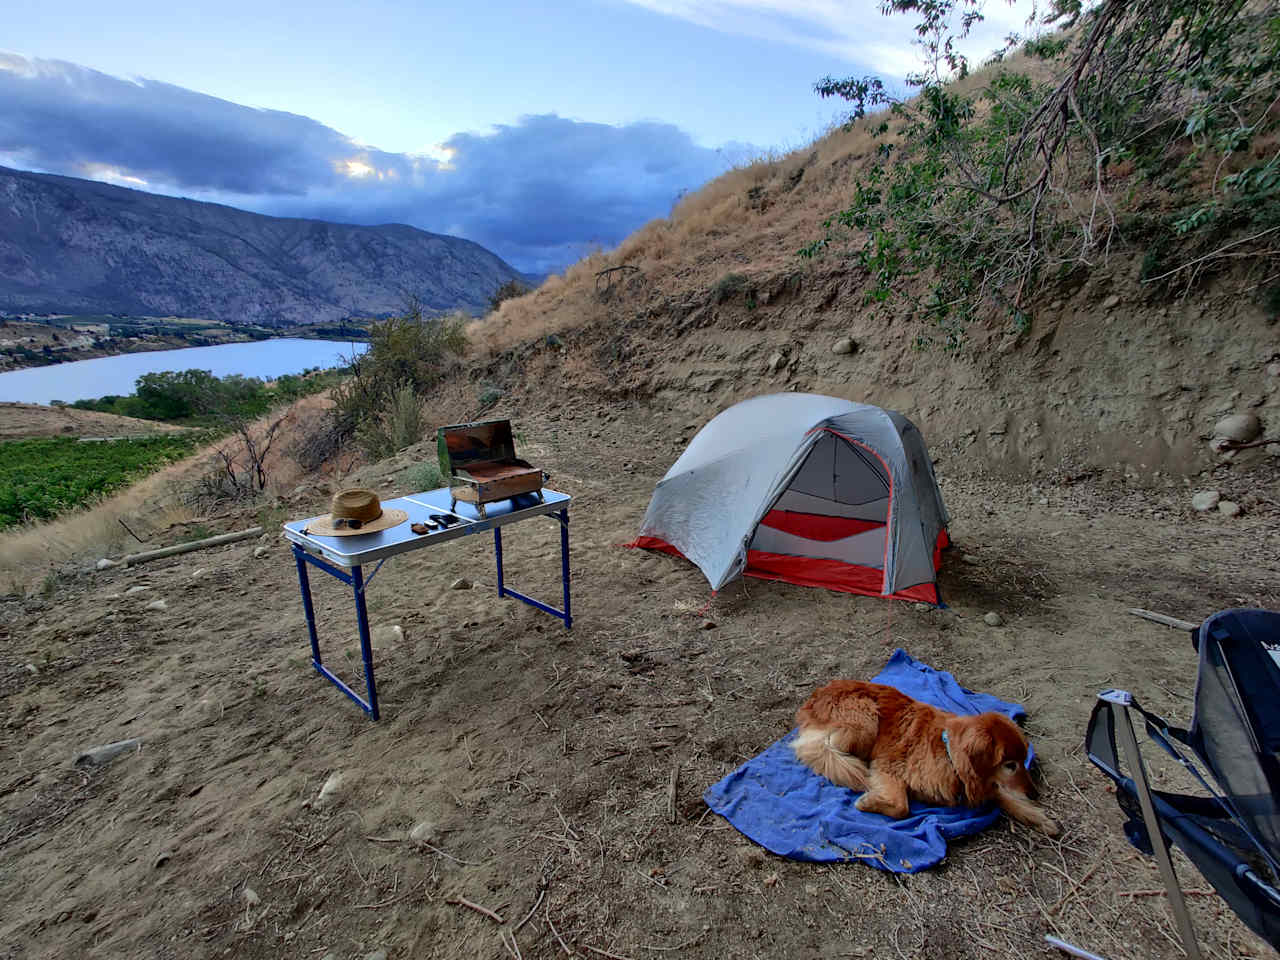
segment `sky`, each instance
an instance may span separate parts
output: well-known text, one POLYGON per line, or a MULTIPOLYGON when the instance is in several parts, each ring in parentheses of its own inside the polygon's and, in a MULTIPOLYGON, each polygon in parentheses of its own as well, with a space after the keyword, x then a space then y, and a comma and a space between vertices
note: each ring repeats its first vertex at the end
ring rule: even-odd
MULTIPOLYGON (((919 67, 910 18, 881 16, 876 0, 577 0, 561 2, 390 0, 338 3, 327 0, 116 0, 65 0, 57 5, 21 0, 8 10, 0 37, 0 166, 90 178, 164 194, 216 201, 263 213, 369 224, 397 222, 477 241, 525 272, 555 272, 592 249, 612 247, 648 220, 667 215, 680 194, 763 154, 801 148, 841 118, 841 105, 817 98, 812 85, 819 77, 875 73, 901 91, 904 75, 919 67)), ((1010 30, 1023 30, 1024 7, 994 0, 970 52, 980 57, 1010 30)))

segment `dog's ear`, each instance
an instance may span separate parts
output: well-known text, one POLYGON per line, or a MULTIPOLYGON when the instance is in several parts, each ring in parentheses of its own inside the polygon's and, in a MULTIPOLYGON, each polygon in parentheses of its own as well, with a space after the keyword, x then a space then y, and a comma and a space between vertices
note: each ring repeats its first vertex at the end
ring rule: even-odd
POLYGON ((982 806, 995 794, 990 778, 996 765, 996 744, 989 734, 984 719, 980 716, 961 716, 947 724, 950 740, 950 752, 952 763, 965 789, 967 805, 982 806))

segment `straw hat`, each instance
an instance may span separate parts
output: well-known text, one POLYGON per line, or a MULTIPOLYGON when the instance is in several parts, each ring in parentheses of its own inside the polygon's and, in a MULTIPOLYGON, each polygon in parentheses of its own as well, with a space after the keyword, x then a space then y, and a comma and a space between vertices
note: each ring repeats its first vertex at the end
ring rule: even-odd
POLYGON ((319 518, 309 523, 305 532, 312 535, 329 536, 356 536, 384 530, 404 522, 408 519, 407 512, 397 509, 383 509, 376 494, 367 489, 345 489, 335 494, 332 500, 330 517, 319 518))

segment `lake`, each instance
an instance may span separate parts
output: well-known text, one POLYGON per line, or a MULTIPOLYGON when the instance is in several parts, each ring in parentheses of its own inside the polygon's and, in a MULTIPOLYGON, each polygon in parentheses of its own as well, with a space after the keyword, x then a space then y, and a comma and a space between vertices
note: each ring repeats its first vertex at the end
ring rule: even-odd
POLYGON ((268 379, 317 367, 326 368, 345 364, 353 354, 364 353, 367 343, 289 338, 280 338, 260 341, 118 355, 0 373, 0 400, 45 404, 55 400, 68 402, 105 396, 133 394, 137 377, 147 373, 193 369, 208 370, 218 377, 233 374, 268 379))

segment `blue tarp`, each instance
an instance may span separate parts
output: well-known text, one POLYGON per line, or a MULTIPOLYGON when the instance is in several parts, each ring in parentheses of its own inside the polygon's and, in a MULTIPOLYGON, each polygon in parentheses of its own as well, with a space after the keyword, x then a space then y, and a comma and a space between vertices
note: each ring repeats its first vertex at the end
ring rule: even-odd
MULTIPOLYGON (((854 804, 860 793, 835 785, 798 761, 789 745, 796 734, 795 730, 712 786, 703 794, 708 806, 745 835, 777 855, 812 862, 863 862, 879 869, 909 874, 934 866, 945 857, 947 839, 976 833, 993 824, 1001 813, 996 808, 934 807, 912 804, 908 818, 899 820, 857 810, 854 804)), ((873 682, 889 685, 912 697, 951 712, 965 714, 996 710, 1018 721, 1027 714, 1021 706, 961 687, 950 673, 938 671, 913 659, 899 648, 873 682)))

